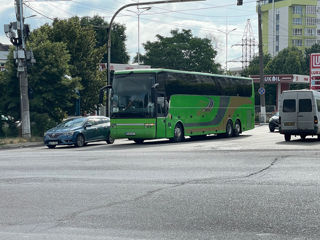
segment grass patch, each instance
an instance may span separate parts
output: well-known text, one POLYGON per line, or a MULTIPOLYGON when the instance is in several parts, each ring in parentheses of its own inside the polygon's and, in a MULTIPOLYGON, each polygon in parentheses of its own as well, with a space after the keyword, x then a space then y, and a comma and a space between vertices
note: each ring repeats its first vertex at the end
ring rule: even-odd
POLYGON ((31 137, 31 140, 20 137, 9 137, 7 138, 0 138, 0 145, 14 144, 30 142, 40 142, 44 140, 40 137, 31 137))

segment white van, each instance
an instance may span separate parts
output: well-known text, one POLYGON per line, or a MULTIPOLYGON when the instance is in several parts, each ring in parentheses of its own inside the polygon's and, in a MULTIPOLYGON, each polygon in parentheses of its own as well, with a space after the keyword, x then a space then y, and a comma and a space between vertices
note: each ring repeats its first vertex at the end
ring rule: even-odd
POLYGON ((320 113, 320 93, 316 91, 310 90, 289 90, 282 93, 280 97, 279 116, 280 125, 279 129, 280 133, 284 135, 286 141, 290 141, 292 135, 299 135, 304 140, 307 135, 317 135, 320 141, 320 127, 319 123, 320 113))

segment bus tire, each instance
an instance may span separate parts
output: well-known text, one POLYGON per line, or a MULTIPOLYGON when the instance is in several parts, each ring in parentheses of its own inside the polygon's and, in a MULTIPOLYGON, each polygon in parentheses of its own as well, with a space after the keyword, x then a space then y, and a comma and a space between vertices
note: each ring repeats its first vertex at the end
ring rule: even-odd
POLYGON ((285 134, 284 137, 285 137, 285 141, 289 142, 291 139, 291 134, 285 134))
POLYGON ((171 139, 169 139, 173 142, 182 142, 184 139, 184 131, 183 127, 181 123, 177 123, 174 130, 174 137, 171 139))
POLYGON ((238 137, 240 135, 241 131, 241 124, 240 120, 236 120, 234 127, 233 135, 236 137, 238 137))
POLYGON ((233 136, 233 125, 231 120, 230 119, 227 123, 226 127, 226 131, 225 136, 228 138, 233 136))
POLYGON ((140 139, 136 138, 138 139, 133 139, 133 141, 137 144, 142 144, 144 141, 144 139, 140 139))

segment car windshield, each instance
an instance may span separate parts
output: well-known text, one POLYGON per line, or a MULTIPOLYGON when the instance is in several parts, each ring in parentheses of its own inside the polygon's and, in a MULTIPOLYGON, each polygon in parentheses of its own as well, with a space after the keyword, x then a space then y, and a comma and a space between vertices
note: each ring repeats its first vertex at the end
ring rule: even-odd
POLYGON ((77 118, 73 119, 67 120, 58 125, 56 128, 70 128, 82 126, 83 124, 87 119, 85 118, 77 118))
POLYGON ((128 74, 116 75, 113 81, 112 96, 111 103, 112 101, 112 117, 137 118, 141 118, 150 117, 154 116, 154 104, 152 100, 151 93, 151 88, 155 81, 155 74, 140 74, 130 73, 128 74))

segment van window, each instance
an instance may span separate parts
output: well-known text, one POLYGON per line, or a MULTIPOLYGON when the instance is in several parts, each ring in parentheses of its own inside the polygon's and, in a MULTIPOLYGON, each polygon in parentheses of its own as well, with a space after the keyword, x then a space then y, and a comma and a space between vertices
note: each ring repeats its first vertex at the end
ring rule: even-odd
POLYGON ((283 102, 283 112, 295 112, 296 110, 296 103, 295 99, 285 99, 283 102))
POLYGON ((312 106, 311 99, 299 99, 299 112, 312 112, 312 106))
POLYGON ((317 107, 319 113, 320 111, 320 100, 318 99, 316 101, 317 103, 317 107))

